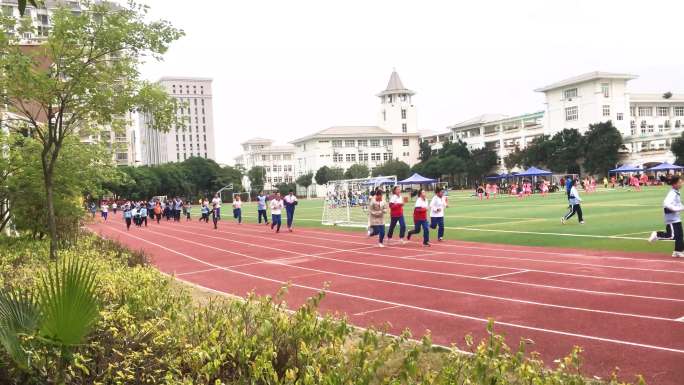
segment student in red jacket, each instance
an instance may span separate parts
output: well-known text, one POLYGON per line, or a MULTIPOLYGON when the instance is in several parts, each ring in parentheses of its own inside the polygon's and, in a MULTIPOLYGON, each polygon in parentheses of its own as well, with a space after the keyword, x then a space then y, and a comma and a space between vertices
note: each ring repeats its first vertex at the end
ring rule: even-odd
POLYGON ((404 201, 401 195, 401 186, 395 186, 392 191, 392 195, 389 202, 390 211, 391 217, 388 235, 388 240, 392 239, 393 234, 396 224, 399 223, 400 231, 399 230, 400 243, 405 244, 404 237, 406 231, 406 227, 405 220, 403 214, 403 209, 404 201))
POLYGON ((407 237, 409 241, 412 235, 420 233, 422 227, 423 235, 423 244, 426 248, 430 246, 429 241, 429 229, 427 219, 427 215, 428 203, 426 199, 426 195, 425 191, 421 189, 418 194, 415 204, 414 213, 414 223, 415 229, 409 231, 407 237))

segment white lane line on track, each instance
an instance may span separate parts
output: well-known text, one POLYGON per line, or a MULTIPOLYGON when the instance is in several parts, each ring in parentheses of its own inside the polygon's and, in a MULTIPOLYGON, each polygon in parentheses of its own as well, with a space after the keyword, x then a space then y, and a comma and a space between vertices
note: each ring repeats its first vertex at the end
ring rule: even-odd
POLYGON ((482 278, 485 279, 499 278, 501 277, 514 275, 524 273, 529 272, 529 270, 521 270, 514 272, 501 274, 484 277, 482 278))
MULTIPOLYGON (((673 319, 661 317, 593 309, 568 306, 525 300, 489 295, 458 290, 441 288, 403 282, 375 278, 352 275, 306 267, 286 264, 270 261, 270 263, 279 265, 288 266, 297 269, 366 281, 384 283, 394 285, 435 291, 445 293, 458 294, 501 301, 513 302, 528 305, 547 307, 559 309, 570 310, 594 313, 656 320, 669 322, 673 319)), ((262 260, 259 258, 217 247, 186 240, 186 242, 195 244, 224 252, 258 260, 262 260)), ((261 247, 267 249, 280 250, 274 248, 238 241, 228 240, 221 238, 195 233, 195 235, 210 238, 221 239, 227 241, 252 247, 261 247)), ((291 252, 299 256, 319 258, 314 256, 296 252, 291 252)), ((359 262, 355 264, 374 266, 371 264, 361 263, 359 262)), ((151 231, 156 234, 163 234, 157 232, 151 231)), ((409 269, 405 269, 411 271, 416 271, 409 269)))
MULTIPOLYGON (((576 292, 585 294, 615 296, 619 297, 644 299, 673 302, 684 302, 684 299, 649 296, 634 294, 615 292, 609 292, 550 285, 494 279, 489 279, 485 281, 488 281, 520 286, 525 286, 548 289, 568 291, 576 292)), ((335 261, 344 263, 362 265, 397 270, 439 275, 478 280, 485 280, 481 277, 462 274, 431 271, 376 264, 365 263, 333 258, 319 257, 316 258, 335 261)), ((397 257, 384 254, 370 254, 395 259, 412 259, 416 258, 415 256, 397 257)), ((245 233, 233 233, 225 231, 218 231, 221 233, 240 236, 245 233)), ((291 241, 280 239, 280 242, 299 244, 304 244, 300 242, 291 241)), ((196 235, 198 233, 175 229, 175 231, 196 235)), ((350 251, 343 249, 337 249, 336 253, 350 251)), ((245 265, 256 264, 260 264, 263 262, 256 262, 245 265)), ((438 261, 426 259, 429 262, 440 262, 438 261)), ((224 238, 216 238, 227 241, 231 241, 224 238)), ((440 263, 450 263, 448 262, 442 262, 440 263)))
POLYGON ((377 309, 366 311, 361 312, 357 313, 354 313, 353 316, 359 316, 374 313, 393 309, 401 307, 397 305, 394 306, 390 306, 384 307, 377 309))
MULTIPOLYGON (((435 251, 428 253, 424 253, 418 256, 395 257, 380 253, 357 251, 357 253, 378 256, 401 259, 409 259, 417 261, 468 266, 510 270, 517 270, 516 268, 506 267, 495 265, 480 264, 452 261, 435 260, 421 257, 426 257, 435 256, 443 252, 435 251)), ((567 276, 594 279, 600 279, 616 281, 661 285, 674 286, 680 286, 684 287, 684 283, 653 281, 611 277, 583 274, 558 272, 549 270, 531 269, 527 271, 545 274, 567 276)), ((258 233, 247 231, 240 233, 233 233, 226 231, 219 231, 219 233, 229 234, 237 236, 243 235, 247 232, 257 235, 264 235, 260 232, 258 233)), ((282 242, 303 245, 311 245, 307 243, 285 240, 281 239, 278 241, 282 242)), ((185 230, 173 229, 172 231, 184 232, 190 234, 197 234, 194 232, 190 232, 185 230)), ((605 268, 609 268, 612 266, 596 265, 586 264, 589 266, 605 268)), ((240 242, 232 239, 220 238, 215 238, 230 242, 240 242)), ((322 245, 312 245, 318 247, 332 249, 336 248, 322 245)), ((262 245, 249 244, 265 248, 270 248, 262 245)), ((336 249, 342 252, 349 251, 344 249, 336 249)), ((665 272, 682 273, 678 271, 667 271, 665 272)), ((319 239, 322 238, 313 238, 304 236, 304 238, 319 239)), ((364 244, 360 242, 351 242, 351 243, 364 244)), ((480 255, 471 255, 469 256, 480 257, 480 255)), ((334 241, 331 238, 326 240, 334 241)), ((348 240, 343 242, 350 243, 348 240)), ((616 269, 621 267, 612 267, 616 269)), ((641 268, 633 268, 639 270, 641 268)))
POLYGON ((681 317, 675 320, 677 321, 684 322, 684 316, 682 317, 681 317))
MULTIPOLYGON (((534 254, 553 255, 569 257, 576 257, 590 259, 606 259, 627 260, 637 262, 649 263, 654 262, 653 260, 642 258, 637 258, 613 256, 604 256, 587 254, 567 253, 548 251, 539 251, 529 247, 526 249, 519 249, 511 248, 512 245, 506 245, 502 244, 502 247, 471 246, 447 244, 442 243, 436 246, 440 248, 461 248, 483 250, 506 252, 516 252, 534 254)), ((339 233, 333 233, 329 231, 320 231, 308 229, 304 233, 320 235, 329 235, 338 237, 342 237, 358 239, 359 235, 339 233)), ((666 259, 659 259, 654 261, 661 263, 676 264, 680 267, 682 262, 674 261, 670 258, 666 259)))
MULTIPOLYGON (((684 354, 684 350, 647 344, 643 344, 622 340, 599 337, 549 329, 540 328, 500 321, 495 321, 498 325, 521 329, 584 339, 655 350, 684 354)), ((392 306, 397 306, 420 311, 462 319, 476 321, 483 323, 489 323, 488 319, 464 315, 406 304, 367 297, 331 290, 325 290, 327 293, 344 297, 364 300, 392 306)), ((287 282, 221 267, 169 248, 143 238, 137 237, 115 229, 111 230, 138 240, 158 247, 191 260, 205 264, 209 266, 216 267, 228 272, 283 285, 287 285, 287 282)), ((325 289, 291 283, 291 286, 313 291, 318 292, 325 289)))

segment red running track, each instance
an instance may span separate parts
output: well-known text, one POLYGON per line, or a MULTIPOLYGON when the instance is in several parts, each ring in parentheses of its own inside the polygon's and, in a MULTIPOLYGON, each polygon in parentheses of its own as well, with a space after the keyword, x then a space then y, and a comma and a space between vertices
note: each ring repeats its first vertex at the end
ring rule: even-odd
POLYGON ((90 228, 104 237, 116 240, 132 249, 145 251, 159 270, 196 285, 226 293, 244 295, 251 291, 264 295, 273 293, 290 282, 287 301, 294 308, 330 283, 320 311, 346 314, 351 322, 360 326, 389 324, 393 334, 408 328, 418 335, 429 329, 435 343, 463 345, 463 336, 469 333, 482 338, 488 318, 495 319, 497 332, 505 334, 510 345, 515 346, 521 337, 535 341, 534 347, 549 365, 578 345, 585 349, 585 375, 607 377, 616 366, 622 379, 632 381, 637 373, 643 374, 649 384, 678 385, 684 377, 684 321, 677 321, 684 316, 684 261, 661 255, 528 247, 447 241, 426 249, 418 241, 377 249, 375 241, 356 234, 314 229, 303 229, 275 234, 263 225, 220 222, 218 230, 198 221, 152 223, 146 228, 133 227, 127 232, 120 217, 110 216, 110 222, 92 224, 90 228))

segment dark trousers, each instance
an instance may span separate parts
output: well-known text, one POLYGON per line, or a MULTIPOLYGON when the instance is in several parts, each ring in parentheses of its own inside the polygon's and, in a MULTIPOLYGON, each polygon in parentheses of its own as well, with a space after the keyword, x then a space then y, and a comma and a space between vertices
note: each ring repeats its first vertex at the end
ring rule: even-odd
POLYGON ((271 228, 272 230, 275 226, 276 228, 276 232, 279 232, 281 225, 281 214, 272 214, 271 228))
POLYGON ((127 230, 130 229, 131 223, 132 221, 130 217, 126 217, 128 218, 125 218, 125 221, 127 230))
POLYGON ((209 214, 208 212, 206 213, 202 213, 201 215, 200 222, 203 221, 205 221, 207 224, 209 220, 209 214))
POLYGON ((379 243, 383 243, 383 242, 385 235, 385 228, 384 224, 382 225, 372 225, 371 227, 371 231, 370 236, 373 236, 378 235, 379 237, 379 243))
POLYGON ((573 215, 577 214, 578 218, 578 219, 581 223, 583 221, 583 217, 582 210, 580 204, 574 204, 576 205, 571 205, 568 212, 565 216, 565 220, 569 220, 573 215))
POLYGON ((409 237, 415 234, 420 234, 422 228, 423 236, 423 244, 427 245, 429 242, 429 227, 427 221, 428 220, 420 220, 414 222, 414 229, 409 231, 408 234, 409 237))
POLYGON ((157 214, 155 214, 156 220, 158 224, 160 223, 161 215, 161 213, 157 214))
POLYGON ((295 209, 295 206, 291 205, 293 206, 287 206, 286 209, 287 225, 288 229, 292 227, 295 209))
POLYGON ((108 217, 108 212, 102 212, 101 214, 102 218, 106 221, 108 217))
POLYGON ((217 229, 217 225, 219 218, 220 220, 220 215, 218 211, 218 209, 214 209, 212 213, 212 217, 214 228, 215 229, 217 229))
POLYGON ((262 216, 265 223, 268 224, 267 211, 266 209, 259 209, 258 212, 258 223, 261 224, 262 222, 262 216))
POLYGON ((236 220, 237 218, 238 223, 241 223, 242 219, 241 213, 241 209, 237 208, 235 209, 233 209, 233 215, 236 220))
POLYGON ((404 238, 406 231, 406 226, 405 221, 403 216, 399 217, 392 217, 390 221, 389 230, 387 235, 388 239, 392 239, 394 230, 398 222, 399 225, 400 231, 399 237, 402 239, 404 238))
POLYGON ((680 252, 684 251, 684 238, 682 226, 681 221, 676 223, 666 225, 666 230, 657 232, 657 236, 659 240, 675 240, 675 251, 680 252))
POLYGON ((432 217, 431 220, 430 227, 433 229, 438 229, 438 239, 442 239, 444 235, 444 218, 442 217, 432 217))

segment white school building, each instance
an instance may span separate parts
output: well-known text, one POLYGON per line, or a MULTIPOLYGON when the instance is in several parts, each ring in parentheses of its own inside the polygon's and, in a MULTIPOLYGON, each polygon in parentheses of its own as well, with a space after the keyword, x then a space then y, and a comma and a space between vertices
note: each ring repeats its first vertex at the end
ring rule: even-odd
POLYGON ((471 149, 486 147, 493 149, 497 152, 499 160, 499 171, 505 171, 502 159, 517 147, 523 148, 535 138, 542 135, 552 135, 566 128, 574 128, 583 133, 593 124, 610 120, 621 133, 627 149, 623 151, 623 162, 638 166, 648 167, 661 162, 673 162, 675 157, 669 150, 672 140, 682 135, 684 127, 684 94, 657 93, 647 94, 629 93, 628 82, 638 76, 629 74, 602 72, 591 72, 554 83, 534 90, 545 94, 545 107, 539 111, 515 116, 508 116, 497 114, 486 114, 450 126, 443 132, 423 136, 422 140, 430 142, 433 149, 438 149, 446 138, 450 140, 463 140, 471 149))

